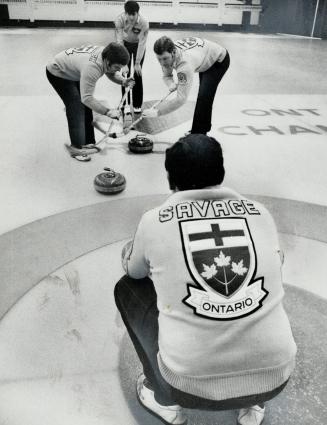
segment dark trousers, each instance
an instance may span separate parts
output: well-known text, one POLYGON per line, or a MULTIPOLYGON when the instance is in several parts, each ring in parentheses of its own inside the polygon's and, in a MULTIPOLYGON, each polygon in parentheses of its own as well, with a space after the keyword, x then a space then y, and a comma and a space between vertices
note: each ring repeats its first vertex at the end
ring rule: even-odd
MULTIPOLYGON (((133 88, 133 106, 136 108, 141 108, 141 107, 143 103, 143 83, 142 76, 135 73, 134 74, 135 84, 133 88)), ((138 47, 138 43, 130 43, 124 40, 124 44, 130 55, 130 60, 128 64, 128 67, 130 71, 132 56, 135 64, 136 56, 138 47)), ((140 64, 142 68, 143 65, 145 54, 144 54, 142 58, 140 64)), ((125 92, 125 88, 123 86, 122 88, 122 94, 126 93, 125 92)))
POLYGON ((93 117, 92 110, 87 107, 81 102, 80 87, 79 81, 71 81, 55 76, 46 69, 46 74, 49 81, 62 100, 65 106, 71 144, 73 146, 80 149, 83 145, 95 143, 94 129, 92 125, 93 117))
POLYGON ((206 71, 199 73, 200 84, 193 118, 193 122, 191 132, 193 134, 205 134, 211 130, 212 108, 217 88, 220 82, 230 65, 230 59, 228 51, 222 63, 216 62, 206 71))
POLYGON ((227 410, 238 409, 260 404, 260 405, 274 397, 285 387, 287 382, 272 391, 266 393, 241 397, 220 401, 214 401, 195 396, 178 390, 169 385, 164 379, 161 374, 157 363, 158 343, 158 320, 157 297, 152 281, 148 278, 136 280, 124 275, 115 286, 114 294, 117 307, 120 312, 125 325, 140 360, 143 366, 144 373, 153 388, 157 402, 163 405, 171 405, 178 404, 185 408, 209 410, 227 410))

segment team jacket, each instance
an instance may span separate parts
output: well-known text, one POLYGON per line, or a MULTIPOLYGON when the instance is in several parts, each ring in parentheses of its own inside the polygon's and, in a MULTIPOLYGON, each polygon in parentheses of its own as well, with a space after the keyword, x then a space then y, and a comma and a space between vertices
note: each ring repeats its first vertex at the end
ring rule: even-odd
POLYGON ((168 68, 162 66, 163 74, 163 80, 169 88, 174 82, 173 71, 176 70, 178 82, 177 89, 177 94, 174 99, 163 103, 157 107, 159 115, 167 114, 177 109, 186 102, 193 82, 194 74, 206 71, 217 61, 222 62, 226 55, 226 49, 218 44, 207 40, 196 37, 189 37, 174 42, 176 49, 176 57, 172 67, 168 68))
POLYGON ((289 322, 282 304, 284 293, 282 285, 280 251, 276 229, 272 217, 261 204, 247 199, 227 188, 176 192, 161 206, 145 213, 138 226, 131 251, 125 256, 125 269, 130 276, 137 279, 149 276, 153 281, 156 292, 159 315, 159 346, 158 361, 161 373, 167 382, 181 390, 207 399, 220 400, 267 392, 279 386, 288 379, 294 366, 296 347, 289 322))
POLYGON ((123 41, 126 41, 130 43, 138 43, 137 53, 135 61, 136 64, 140 64, 145 52, 147 38, 149 29, 149 25, 147 21, 139 14, 137 22, 133 25, 129 24, 126 17, 126 13, 122 13, 117 17, 115 21, 116 35, 116 42, 123 44, 123 41))
POLYGON ((76 48, 70 48, 57 54, 52 61, 47 64, 47 68, 50 73, 61 78, 73 81, 80 81, 80 85, 81 99, 84 104, 91 109, 100 114, 105 114, 109 109, 100 103, 93 95, 97 81, 105 74, 108 78, 116 83, 121 83, 122 77, 119 77, 118 72, 114 75, 107 72, 106 66, 102 59, 103 46, 86 45, 76 48))

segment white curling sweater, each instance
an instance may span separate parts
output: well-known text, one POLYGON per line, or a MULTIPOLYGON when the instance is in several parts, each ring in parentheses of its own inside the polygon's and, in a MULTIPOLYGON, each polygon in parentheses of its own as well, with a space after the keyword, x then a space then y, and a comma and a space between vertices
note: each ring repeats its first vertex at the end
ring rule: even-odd
POLYGON ((126 13, 124 12, 118 16, 115 20, 115 27, 116 41, 121 44, 125 41, 132 43, 138 43, 137 53, 135 60, 135 64, 140 64, 146 49, 146 43, 149 29, 149 25, 147 21, 144 17, 139 14, 137 21, 134 25, 129 24, 126 13))
POLYGON ((61 78, 73 81, 80 81, 80 85, 81 99, 82 103, 99 114, 106 114, 109 109, 105 106, 94 97, 94 92, 97 81, 105 74, 111 80, 118 83, 117 78, 115 81, 115 76, 107 72, 106 66, 102 59, 103 46, 84 45, 76 48, 70 48, 57 54, 47 65, 47 68, 50 73, 61 78))
POLYGON ((216 43, 197 37, 188 37, 174 42, 176 49, 176 56, 172 67, 162 67, 164 83, 169 87, 174 83, 173 71, 176 70, 178 80, 176 96, 173 100, 164 102, 157 107, 159 116, 172 112, 177 109, 185 103, 187 99, 192 86, 195 73, 206 72, 216 61, 223 62, 227 52, 225 48, 216 43))
POLYGON ((125 269, 131 277, 138 279, 148 276, 152 279, 157 293, 157 302, 159 313, 159 346, 158 361, 161 373, 167 382, 179 390, 212 400, 221 400, 272 391, 286 381, 294 368, 296 348, 288 318, 282 304, 284 293, 282 285, 280 251, 276 229, 272 217, 260 203, 248 200, 230 189, 218 188, 177 192, 168 198, 164 204, 145 213, 138 226, 134 239, 132 250, 125 259, 125 269))

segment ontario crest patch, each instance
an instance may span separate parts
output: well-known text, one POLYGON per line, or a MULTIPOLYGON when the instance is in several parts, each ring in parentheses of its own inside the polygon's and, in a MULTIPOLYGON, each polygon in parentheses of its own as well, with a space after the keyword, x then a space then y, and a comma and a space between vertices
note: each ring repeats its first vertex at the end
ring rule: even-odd
POLYGON ((262 302, 269 292, 263 288, 264 277, 255 278, 257 262, 254 244, 245 218, 213 218, 211 219, 192 219, 179 222, 185 260, 189 271, 196 286, 187 284, 188 294, 183 300, 184 304, 192 308, 195 314, 215 320, 234 320, 251 314, 262 307, 262 302))

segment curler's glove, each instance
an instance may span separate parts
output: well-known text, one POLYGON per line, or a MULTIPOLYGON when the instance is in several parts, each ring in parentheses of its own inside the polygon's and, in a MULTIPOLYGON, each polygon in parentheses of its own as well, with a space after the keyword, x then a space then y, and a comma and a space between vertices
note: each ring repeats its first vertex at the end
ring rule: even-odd
POLYGON ((127 87, 133 88, 135 84, 135 82, 134 78, 130 77, 129 78, 125 78, 122 82, 122 86, 127 87))
POLYGON ((109 117, 113 119, 117 119, 117 121, 120 117, 120 113, 121 114, 120 110, 116 109, 109 109, 106 114, 109 117))
POLYGON ((173 83, 174 84, 169 85, 168 90, 169 88, 169 92, 173 92, 177 90, 177 84, 173 83))

